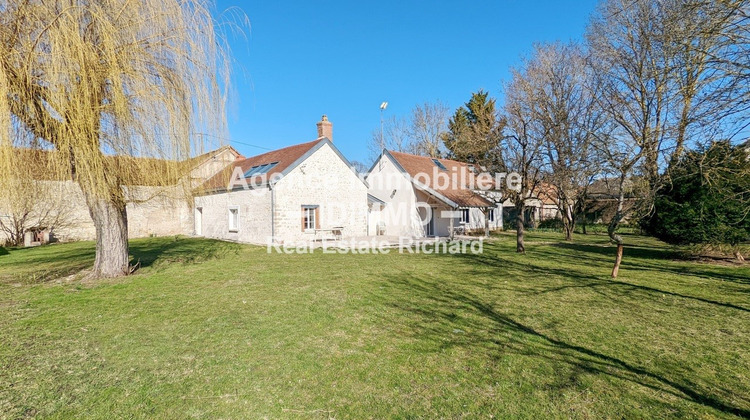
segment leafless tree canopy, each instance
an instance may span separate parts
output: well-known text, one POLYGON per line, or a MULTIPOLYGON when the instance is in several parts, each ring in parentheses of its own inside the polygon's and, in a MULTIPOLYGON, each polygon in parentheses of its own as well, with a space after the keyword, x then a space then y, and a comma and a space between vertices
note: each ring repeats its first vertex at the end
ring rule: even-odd
POLYGON ((521 68, 511 69, 512 77, 505 87, 505 106, 503 112, 503 117, 505 124, 505 135, 501 143, 502 155, 505 160, 505 164, 508 169, 521 175, 521 185, 517 190, 508 189, 505 194, 514 202, 516 209, 517 252, 525 252, 524 231, 526 202, 538 188, 540 180, 540 171, 542 167, 542 152, 543 138, 536 129, 537 117, 534 110, 536 95, 533 75, 535 63, 527 60, 521 68))
POLYGON ((439 101, 416 105, 407 117, 393 116, 384 121, 383 127, 382 138, 380 129, 374 130, 368 147, 370 154, 370 160, 375 161, 381 153, 383 148, 396 151, 434 157, 439 157, 443 155, 441 135, 445 132, 449 110, 448 106, 439 101))
POLYGON ((724 0, 605 0, 589 28, 587 37, 590 53, 590 63, 600 94, 596 95, 605 116, 612 124, 612 131, 600 136, 597 145, 608 170, 619 182, 618 209, 609 226, 610 237, 618 244, 618 258, 613 273, 615 277, 622 254, 622 238, 615 233, 623 216, 623 191, 626 180, 636 174, 642 176, 645 194, 641 210, 647 213, 654 195, 669 178, 668 167, 677 161, 687 147, 695 147, 698 143, 733 138, 747 126, 748 96, 748 12, 750 5, 746 1, 724 0))
MULTIPOLYGON (((599 172, 600 166, 592 147, 597 135, 603 131, 605 120, 595 98, 597 93, 583 50, 579 45, 555 43, 546 45, 537 45, 532 56, 528 61, 523 76, 529 94, 522 97, 531 101, 525 105, 531 117, 527 129, 528 134, 539 139, 542 169, 541 179, 545 181, 545 186, 536 191, 537 196, 542 194, 556 202, 562 220, 567 239, 571 239, 572 232, 575 227, 577 209, 581 206, 587 187, 599 172)), ((514 95, 515 100, 519 100, 520 96, 514 95)))
POLYGON ((524 198, 540 193, 537 188, 542 179, 552 186, 569 237, 575 222, 575 205, 592 179, 604 177, 614 182, 618 205, 609 227, 610 237, 619 245, 620 255, 623 239, 616 231, 628 211, 648 212, 654 195, 669 179, 669 168, 686 150, 705 142, 736 138, 749 125, 750 95, 750 2, 738 0, 604 0, 588 28, 585 44, 581 46, 556 44, 538 46, 520 68, 512 69, 512 79, 507 85, 503 114, 507 123, 503 145, 503 155, 508 169, 520 172, 523 177, 521 191, 511 193, 510 198, 519 206, 518 249, 523 250, 522 209, 524 198), (641 199, 640 206, 624 208, 625 191, 636 179, 641 199))

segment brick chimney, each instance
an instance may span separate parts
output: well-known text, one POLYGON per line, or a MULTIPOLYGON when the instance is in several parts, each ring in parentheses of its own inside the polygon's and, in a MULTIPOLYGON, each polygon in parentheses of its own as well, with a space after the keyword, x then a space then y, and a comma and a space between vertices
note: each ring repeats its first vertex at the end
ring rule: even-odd
POLYGON ((332 141, 333 140, 332 129, 332 123, 328 119, 326 115, 323 115, 321 121, 317 122, 317 127, 318 137, 325 137, 332 141))

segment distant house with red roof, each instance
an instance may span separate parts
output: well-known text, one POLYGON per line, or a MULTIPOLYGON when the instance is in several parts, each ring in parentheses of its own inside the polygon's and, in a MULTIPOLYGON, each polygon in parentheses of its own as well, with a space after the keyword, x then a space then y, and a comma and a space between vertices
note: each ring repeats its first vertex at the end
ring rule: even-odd
POLYGON ((367 210, 368 206, 367 185, 332 141, 332 123, 324 116, 317 124, 319 136, 316 140, 287 147, 236 161, 204 183, 198 190, 195 199, 195 234, 207 237, 258 244, 290 244, 325 239, 363 236, 367 234, 367 210))
POLYGON ((388 235, 414 237, 447 237, 461 232, 494 230, 502 228, 502 208, 501 195, 494 184, 495 180, 488 174, 482 174, 470 164, 448 159, 442 159, 384 150, 367 175, 370 195, 385 204, 378 217, 371 217, 371 222, 378 225, 377 231, 388 235))

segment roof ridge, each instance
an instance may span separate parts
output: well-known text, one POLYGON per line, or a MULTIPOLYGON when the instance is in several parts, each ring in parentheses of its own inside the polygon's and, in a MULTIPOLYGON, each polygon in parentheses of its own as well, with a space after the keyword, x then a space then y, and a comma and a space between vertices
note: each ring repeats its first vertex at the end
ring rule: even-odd
POLYGON ((243 162, 248 160, 255 159, 259 158, 266 155, 283 151, 289 149, 302 146, 308 145, 312 145, 321 141, 325 137, 320 137, 320 138, 310 141, 291 145, 276 149, 270 150, 260 154, 251 156, 245 157, 238 162, 243 162))
POLYGON ((454 162, 461 165, 471 165, 470 163, 457 160, 448 158, 440 157, 435 157, 420 155, 415 154, 406 152, 394 151, 389 150, 390 153, 394 153, 413 157, 423 159, 427 159, 431 160, 436 159, 442 161, 454 162))

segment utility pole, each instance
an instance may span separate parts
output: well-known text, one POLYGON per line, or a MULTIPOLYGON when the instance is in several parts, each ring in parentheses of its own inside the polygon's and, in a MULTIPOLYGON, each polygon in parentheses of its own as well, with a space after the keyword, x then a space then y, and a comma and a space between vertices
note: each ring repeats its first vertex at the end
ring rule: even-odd
POLYGON ((386 109, 388 105, 388 102, 382 102, 380 106, 380 129, 381 145, 380 143, 381 149, 381 154, 384 149, 384 144, 383 123, 383 113, 386 109))
POLYGON ((385 148, 384 142, 383 125, 383 113, 386 109, 388 105, 388 101, 383 101, 380 106, 380 142, 381 154, 378 159, 379 165, 379 170, 382 170, 382 160, 385 148))

